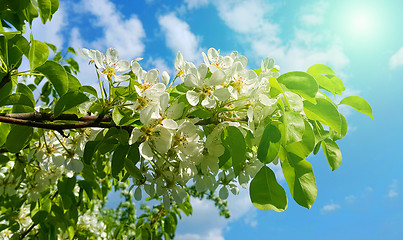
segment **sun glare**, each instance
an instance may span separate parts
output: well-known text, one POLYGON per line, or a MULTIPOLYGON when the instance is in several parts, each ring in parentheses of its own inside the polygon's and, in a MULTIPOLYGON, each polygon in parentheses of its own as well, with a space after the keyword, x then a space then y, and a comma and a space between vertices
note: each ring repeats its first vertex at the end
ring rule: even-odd
POLYGON ((351 29, 355 34, 360 35, 367 35, 371 34, 372 25, 373 25, 371 16, 372 15, 367 12, 360 12, 362 13, 357 13, 352 20, 352 29, 351 29))

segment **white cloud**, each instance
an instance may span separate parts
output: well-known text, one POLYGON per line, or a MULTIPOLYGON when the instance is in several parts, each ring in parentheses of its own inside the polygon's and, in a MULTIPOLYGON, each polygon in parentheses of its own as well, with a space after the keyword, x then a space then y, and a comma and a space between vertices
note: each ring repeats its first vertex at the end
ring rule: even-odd
POLYGON ((95 16, 94 27, 101 27, 103 35, 95 41, 83 40, 86 45, 81 47, 99 49, 97 50, 104 51, 110 47, 115 48, 119 51, 120 57, 129 60, 133 59, 137 57, 141 57, 146 47, 142 41, 146 35, 141 22, 136 15, 131 15, 129 19, 124 19, 123 16, 112 2, 108 0, 84 0, 78 4, 76 10, 78 14, 95 16))
POLYGON ((397 180, 394 180, 393 183, 388 186, 389 189, 387 197, 388 196, 389 198, 393 198, 398 196, 399 195, 397 191, 398 185, 397 180))
POLYGON ((401 47, 390 59, 389 63, 390 67, 391 68, 393 69, 399 67, 399 66, 403 66, 403 47, 401 47))
MULTIPOLYGON (((68 23, 68 18, 67 14, 65 4, 61 3, 57 12, 53 16, 51 21, 46 22, 46 25, 42 24, 41 19, 34 19, 32 26, 32 31, 34 39, 44 42, 47 42, 55 45, 60 51, 64 44, 64 37, 62 34, 62 30, 68 23)), ((27 33, 23 34, 28 40, 30 32, 28 24, 27 26, 27 33)))
POLYGON ((201 62, 201 49, 199 45, 199 37, 195 36, 191 31, 189 25, 185 22, 181 20, 173 13, 169 13, 169 14, 161 16, 157 19, 162 30, 165 34, 166 41, 166 45, 170 48, 175 55, 179 50, 183 54, 184 60, 189 61, 201 62))
POLYGON ((193 207, 193 214, 189 217, 183 217, 180 221, 175 239, 197 239, 195 240, 214 239, 219 240, 224 239, 223 235, 223 231, 229 229, 228 224, 233 221, 240 219, 246 224, 252 227, 256 227, 258 223, 256 219, 257 215, 257 211, 250 201, 248 189, 241 189, 239 195, 235 196, 230 194, 228 201, 228 207, 231 213, 231 217, 226 220, 223 216, 219 216, 219 212, 212 201, 195 199, 191 198, 191 202, 193 207))
MULTIPOLYGON (((314 31, 318 27, 312 28, 310 23, 323 24, 324 20, 322 16, 318 17, 322 19, 315 19, 311 16, 303 15, 302 26, 290 30, 294 32, 294 38, 284 43, 280 38, 281 29, 279 24, 274 21, 271 17, 276 9, 265 1, 261 0, 254 0, 226 1, 222 0, 214 2, 221 18, 226 24, 230 28, 239 34, 239 40, 249 46, 250 55, 255 57, 256 62, 268 56, 273 57, 282 68, 282 72, 294 70, 301 70, 305 71, 310 66, 317 63, 328 64, 334 68, 336 72, 347 65, 349 61, 340 45, 331 34, 325 34, 322 32, 314 31)), ((310 13, 311 15, 325 10, 327 5, 324 3, 310 13)))
POLYGON ((209 3, 209 0, 184 0, 185 4, 186 3, 188 8, 191 9, 195 9, 205 6, 209 3))
POLYGON ((324 16, 329 6, 328 2, 322 1, 320 1, 312 6, 311 4, 308 6, 302 8, 302 10, 303 14, 301 15, 300 19, 304 25, 317 25, 322 24, 324 20, 324 16))
POLYGON ((332 203, 330 204, 328 204, 322 207, 321 212, 323 214, 330 213, 328 212, 333 212, 341 208, 342 207, 338 204, 332 203))

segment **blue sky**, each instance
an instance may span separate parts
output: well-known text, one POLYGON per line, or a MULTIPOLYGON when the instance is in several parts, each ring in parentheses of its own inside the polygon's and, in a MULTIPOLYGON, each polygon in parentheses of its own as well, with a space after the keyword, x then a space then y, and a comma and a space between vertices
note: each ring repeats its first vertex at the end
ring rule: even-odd
MULTIPOLYGON (((317 63, 327 64, 340 75, 347 89, 346 95, 359 95, 367 99, 374 109, 374 120, 348 109, 343 109, 350 127, 348 135, 339 144, 343 154, 343 163, 336 172, 331 171, 322 153, 308 158, 313 166, 318 187, 318 197, 311 210, 307 210, 297 205, 288 193, 290 207, 283 213, 258 211, 251 205, 247 190, 241 191, 240 196, 230 198, 229 203, 233 217, 229 220, 220 217, 212 203, 193 200, 194 216, 181 220, 177 233, 177 239, 279 239, 324 239, 400 239, 403 235, 403 212, 402 208, 403 180, 402 136, 403 70, 403 17, 401 13, 403 2, 397 0, 371 1, 346 0, 330 1, 309 0, 305 1, 279 1, 249 0, 245 1, 201 0, 168 1, 160 0, 133 1, 127 0, 88 0, 76 1, 61 1, 61 8, 49 25, 43 26, 37 21, 33 28, 34 38, 50 42, 65 50, 67 46, 93 48, 104 52, 109 46, 119 49, 121 57, 129 61, 137 57, 144 57, 141 63, 146 69, 157 68, 175 74, 173 63, 177 50, 181 51, 185 59, 197 63, 203 62, 201 52, 213 46, 225 54, 235 50, 249 59, 248 66, 253 69, 260 66, 260 61, 268 56, 273 57, 281 67, 281 71, 305 70, 310 66, 317 63)), ((78 78, 95 85, 96 81, 93 69, 88 67, 84 60, 80 60, 82 71, 78 78)), ((281 173, 277 170, 279 182, 288 189, 281 173)))

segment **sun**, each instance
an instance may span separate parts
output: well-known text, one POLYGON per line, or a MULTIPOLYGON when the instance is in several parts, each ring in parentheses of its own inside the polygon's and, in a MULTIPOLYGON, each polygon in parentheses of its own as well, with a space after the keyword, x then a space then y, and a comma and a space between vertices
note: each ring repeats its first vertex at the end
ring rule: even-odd
POLYGON ((366 36, 371 35, 374 25, 373 19, 373 15, 368 12, 357 12, 359 13, 355 13, 351 20, 351 28, 350 30, 355 34, 353 35, 366 36))

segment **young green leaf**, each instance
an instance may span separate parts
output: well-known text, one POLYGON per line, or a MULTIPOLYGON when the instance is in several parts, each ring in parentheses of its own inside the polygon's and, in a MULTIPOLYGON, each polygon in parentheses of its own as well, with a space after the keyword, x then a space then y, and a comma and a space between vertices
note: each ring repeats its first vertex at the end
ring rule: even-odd
POLYGON ((327 125, 339 133, 341 133, 341 130, 342 126, 340 114, 336 106, 326 99, 322 98, 316 98, 317 104, 312 104, 312 103, 308 101, 304 101, 304 111, 306 115, 309 119, 321 121, 320 122, 327 125))
POLYGON ((38 71, 44 74, 47 79, 52 83, 56 91, 59 95, 60 96, 64 95, 68 91, 69 87, 69 80, 66 72, 64 68, 58 63, 54 61, 48 60, 47 61, 36 69, 38 71))
POLYGON ((317 194, 317 190, 315 178, 313 173, 311 164, 307 161, 297 156, 292 153, 288 153, 286 160, 282 162, 282 168, 284 176, 287 182, 292 196, 296 202, 300 205, 309 209, 312 205, 316 199, 317 194))
POLYGON ((332 171, 336 170, 340 166, 342 161, 342 157, 341 152, 336 142, 328 138, 323 141, 322 142, 322 148, 325 155, 328 161, 330 168, 331 166, 332 171))
POLYGON ((357 96, 350 96, 348 97, 347 97, 342 100, 341 100, 340 104, 344 104, 354 108, 356 110, 362 113, 367 115, 373 119, 372 110, 371 106, 370 106, 366 100, 361 97, 357 96))
POLYGON ((33 40, 33 41, 29 50, 29 61, 31 70, 33 70, 45 63, 49 55, 49 49, 47 45, 46 44, 36 40, 33 40))
POLYGON ((43 24, 47 23, 46 22, 50 17, 52 13, 51 12, 52 8, 51 5, 51 0, 39 0, 37 1, 40 15, 41 19, 43 24))
POLYGON ((129 145, 118 145, 115 150, 112 157, 112 176, 117 177, 120 172, 121 172, 124 166, 124 161, 127 153, 129 149, 129 145))
POLYGON ((335 75, 334 71, 329 67, 323 64, 314 64, 316 65, 312 65, 307 71, 307 73, 312 74, 312 73, 325 74, 335 75))
POLYGON ((286 148, 287 152, 290 152, 295 154, 304 159, 314 150, 315 142, 315 137, 313 129, 311 125, 305 120, 304 119, 305 126, 305 130, 302 137, 302 140, 300 141, 289 144, 287 144, 286 148))
POLYGON ((29 96, 24 95, 26 94, 20 93, 15 93, 13 94, 8 96, 0 101, 0 108, 1 106, 14 105, 22 105, 30 107, 33 111, 34 107, 34 103, 29 96))
POLYGON ((19 152, 27 143, 32 137, 33 132, 33 128, 28 126, 13 125, 8 135, 5 145, 8 151, 15 153, 19 152))
POLYGON ((54 112, 55 116, 58 116, 65 111, 66 111, 83 103, 89 100, 87 96, 83 93, 76 91, 72 91, 74 92, 69 92, 62 96, 56 104, 55 107, 54 112))
POLYGON ((287 208, 288 202, 285 191, 281 186, 277 183, 276 178, 272 170, 268 166, 263 166, 251 181, 249 190, 252 203, 255 207, 261 210, 273 210, 277 212, 282 212, 287 208))
POLYGON ((316 94, 318 91, 318 84, 314 78, 309 74, 308 73, 295 71, 296 72, 292 72, 286 73, 278 77, 278 82, 285 85, 287 88, 289 90, 300 95, 301 96, 312 103, 315 103, 315 98, 316 94))
POLYGON ((286 134, 287 138, 287 143, 291 143, 301 141, 304 133, 305 127, 304 121, 302 117, 299 112, 286 111, 284 115, 285 117, 285 124, 287 132, 286 134))
POLYGON ((267 164, 271 162, 277 157, 280 147, 281 134, 278 128, 272 124, 268 124, 265 128, 258 148, 257 156, 258 158, 262 163, 267 164))
POLYGON ((246 149, 246 145, 244 137, 240 130, 236 127, 232 126, 228 126, 223 130, 222 135, 222 142, 225 147, 230 151, 232 159, 232 164, 234 171, 235 175, 238 176, 241 171, 242 164, 244 163, 245 159, 246 149))

